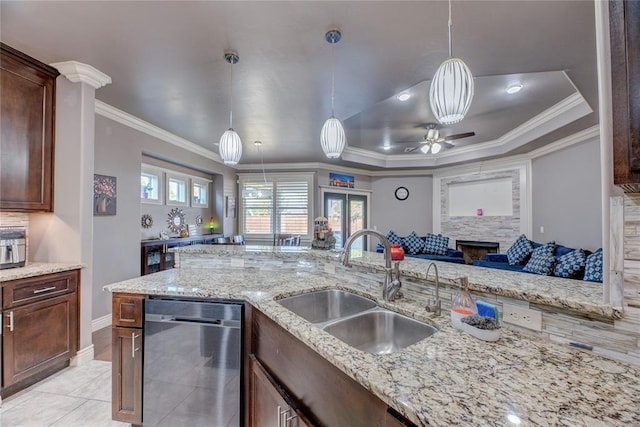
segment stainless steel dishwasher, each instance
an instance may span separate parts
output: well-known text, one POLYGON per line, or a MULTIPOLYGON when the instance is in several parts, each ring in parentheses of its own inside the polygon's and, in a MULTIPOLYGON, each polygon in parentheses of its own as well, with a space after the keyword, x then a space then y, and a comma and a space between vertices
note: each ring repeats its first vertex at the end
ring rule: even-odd
POLYGON ((243 303, 233 301, 209 302, 199 300, 151 298, 145 304, 144 356, 143 409, 143 426, 170 426, 240 426, 243 420, 241 399, 242 379, 242 331, 243 303))

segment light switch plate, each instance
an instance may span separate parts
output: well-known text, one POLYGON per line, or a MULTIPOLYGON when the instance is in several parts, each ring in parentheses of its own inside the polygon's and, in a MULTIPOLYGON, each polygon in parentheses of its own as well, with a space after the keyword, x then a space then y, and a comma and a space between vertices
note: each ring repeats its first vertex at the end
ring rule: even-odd
POLYGON ((542 313, 536 310, 532 310, 527 308, 508 304, 503 304, 503 322, 512 324, 537 331, 542 331, 542 313))

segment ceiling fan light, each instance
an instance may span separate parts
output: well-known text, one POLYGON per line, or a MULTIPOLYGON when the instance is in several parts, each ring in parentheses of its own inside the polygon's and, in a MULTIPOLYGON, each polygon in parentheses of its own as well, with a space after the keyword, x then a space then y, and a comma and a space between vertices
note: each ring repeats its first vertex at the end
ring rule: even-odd
POLYGON ((429 150, 430 150, 431 146, 430 144, 424 144, 420 147, 420 151, 424 154, 428 154, 429 150))
POLYGON ((222 134, 219 144, 219 153, 225 165, 237 165, 242 155, 242 143, 238 134, 231 128, 226 131, 222 134))
POLYGON ((440 143, 436 142, 431 145, 431 150, 432 154, 436 154, 441 150, 442 146, 440 143))
POLYGON ((473 77, 469 68, 460 58, 450 58, 441 64, 435 74, 430 87, 430 103, 432 111, 438 121, 443 124, 453 124, 459 122, 464 118, 468 111, 472 101, 474 92, 474 84, 473 77))
POLYGON ((321 146, 326 156, 331 159, 340 157, 340 156, 346 145, 346 139, 344 129, 342 123, 332 115, 324 124, 321 131, 321 146))

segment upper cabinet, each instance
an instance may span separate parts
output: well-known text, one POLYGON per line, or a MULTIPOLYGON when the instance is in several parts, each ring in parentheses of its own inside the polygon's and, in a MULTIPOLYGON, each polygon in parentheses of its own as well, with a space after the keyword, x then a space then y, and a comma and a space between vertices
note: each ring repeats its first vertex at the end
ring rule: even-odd
POLYGON ((640 1, 630 1, 614 0, 609 3, 611 44, 613 125, 614 184, 622 187, 625 192, 640 192, 640 54, 640 1))
POLYGON ((0 153, 0 210, 22 212, 53 212, 53 172, 54 150, 55 96, 56 78, 59 74, 57 70, 30 57, 0 42, 0 153))

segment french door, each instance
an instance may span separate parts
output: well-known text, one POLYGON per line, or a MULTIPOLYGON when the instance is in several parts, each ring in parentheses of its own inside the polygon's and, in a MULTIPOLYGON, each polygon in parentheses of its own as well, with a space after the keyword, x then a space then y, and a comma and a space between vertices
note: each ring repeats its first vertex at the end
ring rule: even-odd
MULTIPOLYGON (((349 236, 355 232, 366 227, 368 223, 367 212, 368 200, 368 195, 358 195, 342 193, 324 192, 324 213, 334 234, 336 241, 336 248, 342 248, 349 236)), ((366 236, 362 236, 353 243, 352 249, 366 250, 367 246, 367 241, 366 236)))

